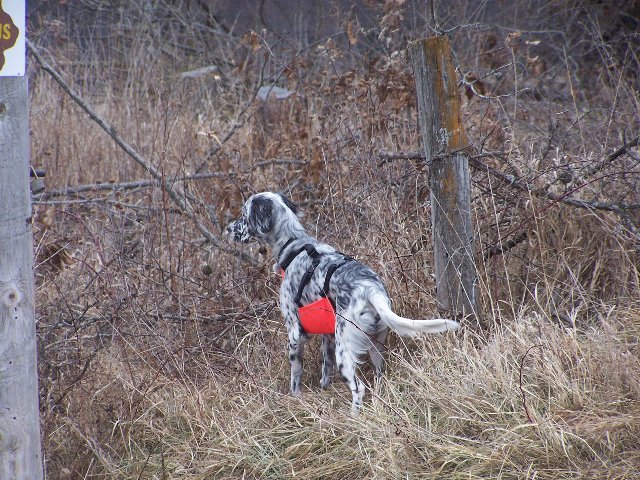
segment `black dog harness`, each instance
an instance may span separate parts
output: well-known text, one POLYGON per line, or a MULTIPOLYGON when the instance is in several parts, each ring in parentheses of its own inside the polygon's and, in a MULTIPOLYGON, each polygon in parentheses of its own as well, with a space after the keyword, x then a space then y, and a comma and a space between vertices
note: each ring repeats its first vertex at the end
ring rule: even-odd
MULTIPOLYGON (((291 252, 279 265, 283 273, 283 277, 287 268, 299 254, 306 251, 312 262, 308 269, 305 272, 302 278, 294 300, 299 309, 304 308, 301 302, 301 299, 305 288, 310 281, 322 259, 322 254, 318 252, 312 244, 306 244, 301 247, 291 252)), ((335 311, 335 303, 329 296, 330 281, 335 271, 354 259, 337 251, 330 253, 342 256, 342 259, 334 262, 329 265, 325 278, 321 296, 328 299, 335 311)), ((281 250, 283 250, 294 241, 290 238, 281 250)), ((334 314, 334 330, 335 328, 335 312, 334 314)), ((318 322, 324 321, 319 318, 318 322)), ((320 313, 318 317, 323 316, 320 313)))

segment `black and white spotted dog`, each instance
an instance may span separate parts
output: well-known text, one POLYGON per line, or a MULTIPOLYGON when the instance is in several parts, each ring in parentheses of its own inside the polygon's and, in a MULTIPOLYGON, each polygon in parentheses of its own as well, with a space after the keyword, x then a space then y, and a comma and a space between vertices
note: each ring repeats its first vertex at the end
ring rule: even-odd
POLYGON ((263 191, 250 197, 243 206, 241 218, 228 225, 227 230, 234 240, 244 242, 255 239, 271 246, 275 260, 274 272, 281 272, 283 262, 294 257, 286 269, 280 292, 280 307, 284 316, 289 338, 288 346, 291 369, 291 393, 299 395, 301 387, 303 348, 309 336, 303 329, 298 316, 298 307, 294 299, 304 275, 314 261, 303 249, 310 244, 318 254, 317 266, 303 292, 301 303, 306 305, 317 300, 322 296, 327 270, 338 261, 340 266, 332 276, 327 295, 334 302, 336 313, 335 335, 322 335, 323 363, 320 386, 325 389, 329 384, 336 364, 340 373, 349 384, 352 392, 352 412, 358 412, 364 395, 364 385, 356 375, 356 367, 360 356, 368 351, 377 375, 381 375, 383 368, 383 358, 381 353, 389 328, 401 335, 411 336, 421 333, 436 333, 459 329, 459 323, 447 319, 413 320, 398 316, 390 309, 390 301, 382 282, 372 270, 356 261, 341 262, 346 257, 330 246, 319 242, 307 234, 298 217, 298 208, 283 195, 263 191))

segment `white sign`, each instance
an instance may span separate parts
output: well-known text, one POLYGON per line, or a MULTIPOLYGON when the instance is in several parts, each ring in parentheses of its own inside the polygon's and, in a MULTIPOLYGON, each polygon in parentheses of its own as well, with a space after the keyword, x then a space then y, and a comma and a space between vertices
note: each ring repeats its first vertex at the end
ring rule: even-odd
POLYGON ((26 27, 25 22, 26 15, 25 8, 26 0, 0 0, 0 76, 23 76, 25 72, 26 55, 25 42, 26 27))

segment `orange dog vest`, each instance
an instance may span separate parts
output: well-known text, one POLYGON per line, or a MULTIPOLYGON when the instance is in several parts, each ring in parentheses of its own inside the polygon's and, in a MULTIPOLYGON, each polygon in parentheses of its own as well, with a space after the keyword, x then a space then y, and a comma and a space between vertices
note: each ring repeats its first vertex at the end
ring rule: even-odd
MULTIPOLYGON (((280 265, 283 281, 285 277, 285 270, 296 257, 302 252, 306 252, 312 260, 312 264, 305 272, 301 280, 296 296, 294 300, 297 303, 300 322, 304 331, 309 334, 335 334, 336 324, 336 320, 335 305, 329 297, 328 293, 331 278, 337 269, 349 262, 353 260, 353 258, 340 253, 336 252, 343 257, 341 261, 331 264, 328 269, 326 274, 321 299, 304 306, 301 303, 301 299, 304 289, 311 279, 321 260, 322 255, 310 244, 305 244, 303 247, 290 253, 287 257, 280 265)), ((284 245, 283 250, 294 240, 292 238, 284 245)))

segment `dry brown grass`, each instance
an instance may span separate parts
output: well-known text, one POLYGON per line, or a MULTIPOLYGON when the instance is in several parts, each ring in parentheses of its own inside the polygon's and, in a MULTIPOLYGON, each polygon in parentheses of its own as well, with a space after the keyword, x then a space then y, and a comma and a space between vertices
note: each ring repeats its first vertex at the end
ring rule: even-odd
MULTIPOLYGON (((538 478, 636 478, 640 473, 640 307, 635 208, 618 213, 579 209, 515 190, 481 172, 474 172, 474 209, 483 329, 467 328, 458 335, 433 336, 413 343, 391 339, 387 377, 369 389, 361 416, 348 416, 349 391, 340 381, 326 392, 319 392, 319 350, 314 341, 308 350, 302 399, 287 396, 288 366, 283 349, 286 336, 276 304, 278 281, 270 272, 270 260, 249 246, 259 265, 250 266, 209 246, 164 192, 157 187, 53 197, 36 204, 37 292, 41 403, 47 478, 310 478, 538 478), (525 232, 528 238, 504 254, 482 259, 486 249, 525 232), (63 248, 71 261, 56 254, 63 248)), ((238 210, 244 194, 264 189, 285 191, 303 206, 309 230, 373 267, 385 280, 397 311, 412 317, 435 315, 427 175, 419 161, 379 162, 378 149, 409 151, 419 149, 411 73, 400 52, 417 31, 398 23, 398 11, 408 17, 416 5, 386 5, 379 24, 350 47, 345 33, 308 48, 302 38, 251 37, 210 31, 174 10, 152 23, 131 4, 106 32, 46 18, 32 34, 67 78, 153 165, 169 177, 215 171, 219 178, 184 183, 199 200, 198 215, 215 234, 238 210), (297 96, 278 102, 251 101, 261 79, 297 90, 297 96), (218 61, 222 74, 182 80, 180 72, 218 61), (158 49, 159 28, 165 41, 158 49)), ((514 64, 482 79, 485 94, 499 98, 465 97, 465 122, 474 144, 507 153, 488 162, 541 190, 608 202, 639 203, 637 161, 625 155, 594 176, 587 169, 640 129, 633 70, 638 60, 613 39, 599 43, 592 29, 578 35, 569 20, 593 26, 591 10, 568 2, 555 17, 541 7, 534 15, 548 15, 548 26, 506 45, 507 29, 472 23, 471 5, 461 1, 448 23, 464 25, 454 36, 462 71, 478 78, 503 64, 514 64), (558 172, 570 171, 571 184, 557 182, 558 172), (567 23, 561 42, 553 26, 567 23), (526 85, 535 92, 509 95, 526 85), (579 50, 589 41, 593 51, 579 50), (525 44, 540 38, 544 45, 525 44)), ((30 66, 33 165, 46 167, 48 191, 84 184, 148 178, 42 71, 30 66)), ((371 382, 371 372, 363 365, 363 376, 371 382)))

